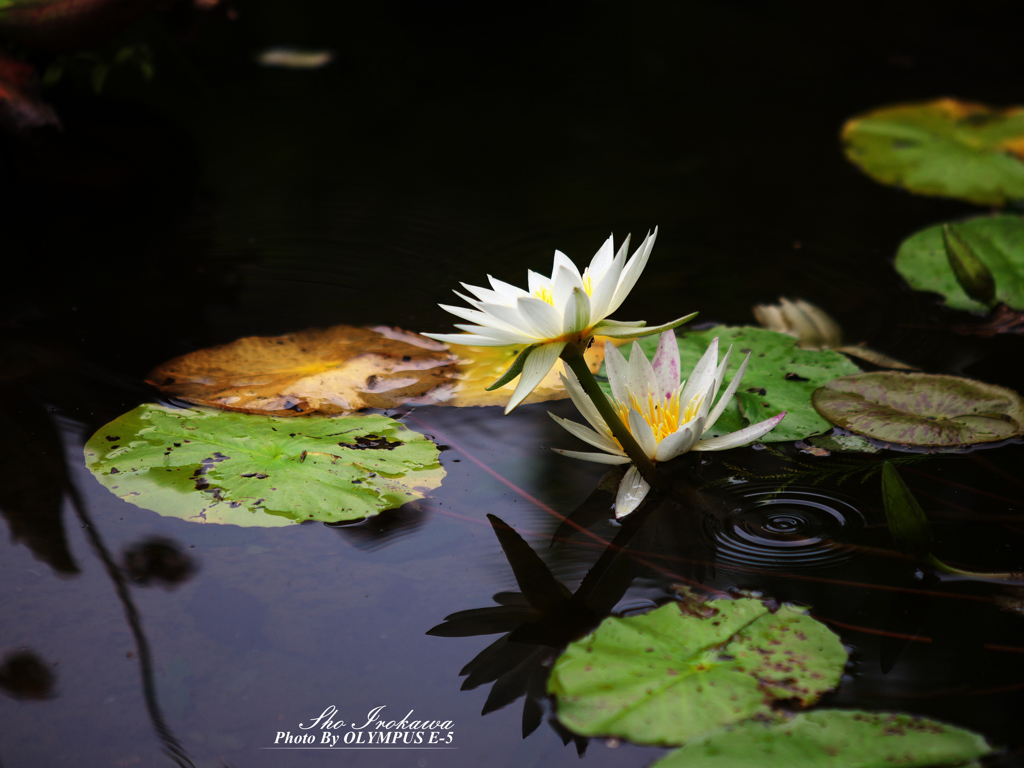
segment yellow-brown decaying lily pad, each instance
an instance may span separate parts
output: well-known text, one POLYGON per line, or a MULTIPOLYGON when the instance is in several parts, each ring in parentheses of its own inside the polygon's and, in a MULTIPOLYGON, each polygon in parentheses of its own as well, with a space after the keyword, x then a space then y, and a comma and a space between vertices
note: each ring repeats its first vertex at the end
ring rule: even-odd
MULTIPOLYGON (((236 411, 281 416, 348 413, 366 408, 389 409, 405 404, 434 404, 464 406, 505 405, 516 382, 489 393, 485 390, 508 368, 521 347, 451 347, 413 333, 385 327, 362 328, 340 325, 324 329, 311 329, 275 337, 249 337, 181 356, 156 367, 145 380, 167 395, 197 404, 236 411)), ((567 397, 558 376, 562 369, 559 363, 524 402, 529 403, 567 397)), ((603 343, 595 342, 586 355, 592 371, 597 371, 603 359, 603 343)))

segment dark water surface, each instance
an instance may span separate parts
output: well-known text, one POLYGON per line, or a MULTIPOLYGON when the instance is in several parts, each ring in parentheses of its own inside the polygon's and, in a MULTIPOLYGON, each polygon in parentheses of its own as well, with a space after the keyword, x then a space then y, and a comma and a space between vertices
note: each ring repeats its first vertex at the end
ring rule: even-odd
MULTIPOLYGON (((424 634, 454 612, 491 606, 518 587, 485 515, 497 515, 518 530, 569 588, 575 590, 604 547, 582 534, 549 548, 559 520, 592 492, 603 469, 550 454, 574 441, 545 414, 572 415, 569 403, 525 406, 506 418, 499 409, 420 408, 405 423, 444 444, 445 479, 432 498, 356 526, 267 529, 190 524, 120 502, 84 470, 82 444, 101 425, 156 395, 140 383, 150 368, 178 354, 244 336, 344 323, 446 332, 453 319, 435 306, 461 281, 479 284, 487 273, 523 285, 527 268, 547 271, 555 247, 585 263, 605 238, 661 228, 648 271, 616 317, 659 323, 696 309, 707 322, 751 323, 750 306, 787 295, 823 306, 858 341, 934 372, 956 373, 1023 390, 1019 337, 984 339, 945 330, 970 318, 939 309, 933 296, 908 292, 890 265, 897 244, 921 226, 978 212, 967 204, 916 197, 874 184, 843 160, 836 136, 844 119, 877 105, 949 95, 997 104, 1021 103, 1022 68, 1013 5, 888 4, 825 12, 809 5, 748 3, 566 4, 550 10, 488 9, 465 3, 385 3, 355 11, 340 4, 251 2, 231 22, 218 11, 202 22, 180 8, 139 25, 156 52, 157 77, 149 86, 122 73, 98 99, 66 82, 47 94, 64 120, 64 131, 0 139, 4 449, 0 503, 11 533, 0 545, 0 651, 5 696, 0 696, 0 766, 172 766, 168 744, 199 766, 546 766, 578 764, 617 766, 646 766, 663 752, 600 740, 564 746, 541 696, 518 698, 548 650, 522 642, 501 657, 524 661, 487 705, 492 679, 461 693, 460 670, 499 636, 439 637, 424 634), (454 721, 452 751, 290 752, 264 749, 332 705, 349 722, 384 704, 388 715, 454 721), (264 47, 283 44, 335 50, 335 62, 316 72, 259 68, 253 58, 264 47), (173 583, 116 568, 132 550, 137 567, 157 560, 173 583), (543 723, 524 740, 525 721, 543 723)), ((633 539, 632 581, 617 609, 640 610, 668 598, 673 583, 751 590, 807 605, 853 649, 847 676, 826 705, 917 712, 977 730, 1006 751, 993 764, 1022 765, 1018 711, 1024 706, 1024 617, 997 607, 1000 585, 939 581, 893 551, 880 508, 878 459, 742 450, 711 456, 699 476, 713 485, 706 517, 655 513, 633 539)), ((1024 571, 1021 446, 1013 445, 962 456, 907 457, 900 469, 934 522, 937 555, 964 568, 1024 571)), ((542 645, 587 630, 577 617, 554 617, 542 645)), ((619 532, 602 519, 590 529, 606 543, 619 532)))

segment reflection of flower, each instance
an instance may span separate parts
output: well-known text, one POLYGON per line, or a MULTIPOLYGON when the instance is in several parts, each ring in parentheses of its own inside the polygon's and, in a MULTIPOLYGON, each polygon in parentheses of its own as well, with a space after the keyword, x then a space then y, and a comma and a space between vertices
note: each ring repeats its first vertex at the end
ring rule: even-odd
MULTIPOLYGON (((744 445, 767 433, 782 420, 786 412, 722 437, 703 438, 730 402, 742 379, 749 359, 749 353, 718 402, 713 404, 726 372, 731 348, 718 365, 718 338, 714 340, 695 367, 688 381, 680 382, 680 358, 674 332, 662 333, 652 365, 635 342, 628 362, 612 344, 605 343, 605 361, 613 395, 612 404, 647 457, 656 462, 667 461, 689 451, 717 451, 744 445)), ((597 453, 558 450, 563 455, 606 464, 625 464, 631 461, 575 378, 562 378, 574 403, 594 429, 551 415, 555 420, 574 435, 605 452, 597 453)), ((627 472, 619 486, 615 504, 617 517, 621 518, 635 510, 651 488, 634 465, 627 472)))
POLYGON ((490 289, 462 284, 475 298, 458 293, 472 308, 439 305, 447 311, 476 325, 457 325, 465 334, 423 334, 446 343, 482 346, 528 345, 492 389, 521 376, 506 410, 506 414, 524 400, 549 371, 569 345, 580 354, 595 334, 622 339, 636 338, 678 326, 690 317, 682 318, 659 327, 646 328, 644 322, 618 322, 605 319, 621 305, 646 265, 658 233, 649 234, 627 262, 629 237, 615 254, 611 236, 606 240, 583 273, 563 253, 556 251, 551 279, 529 271, 529 292, 490 277, 490 289))

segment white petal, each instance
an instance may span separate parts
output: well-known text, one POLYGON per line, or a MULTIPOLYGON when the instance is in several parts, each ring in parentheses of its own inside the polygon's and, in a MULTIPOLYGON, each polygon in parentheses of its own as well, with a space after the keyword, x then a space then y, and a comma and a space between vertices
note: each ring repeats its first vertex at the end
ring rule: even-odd
POLYGON ((455 324, 455 327, 466 332, 497 341, 505 345, 531 344, 536 343, 536 339, 528 336, 521 332, 466 324, 455 324))
POLYGON ((488 289, 470 285, 465 283, 461 283, 462 287, 475 296, 477 300, 475 301, 458 292, 453 290, 454 293, 474 306, 478 306, 479 302, 483 302, 508 305, 514 303, 507 300, 500 294, 494 291, 488 289))
POLYGON ((611 433, 596 406, 583 389, 571 369, 567 369, 560 377, 569 394, 572 401, 579 411, 596 431, 611 438, 611 433))
MULTIPOLYGON (((575 273, 560 265, 555 272, 552 283, 552 290, 553 306, 561 312, 564 319, 565 315, 564 309, 569 298, 574 290, 578 290, 586 295, 581 278, 575 273)), ((589 296, 588 298, 588 318, 589 316, 589 296)))
POLYGON ((681 406, 685 407, 696 394, 706 391, 705 398, 714 398, 714 392, 708 392, 715 379, 715 375, 718 364, 718 338, 716 337, 711 343, 706 351, 695 366, 680 396, 681 406))
POLYGON ((595 335, 604 335, 618 339, 633 339, 651 335, 675 328, 696 317, 698 313, 695 312, 659 326, 647 327, 644 322, 620 322, 605 320, 594 326, 595 335))
POLYGON ((611 342, 605 342, 605 359, 606 371, 614 398, 619 404, 629 404, 629 398, 627 385, 629 368, 628 363, 622 354, 611 342))
POLYGON ((506 303, 510 304, 514 303, 514 300, 520 297, 529 295, 528 292, 518 287, 496 279, 488 274, 488 279, 494 291, 506 299, 506 303))
POLYGON ((626 473, 619 485, 615 503, 615 513, 617 519, 621 519, 634 511, 648 494, 650 487, 640 474, 639 470, 633 465, 626 473))
POLYGON ((520 315, 535 334, 537 339, 554 339, 562 335, 562 318, 554 307, 542 300, 531 297, 525 297, 517 300, 517 309, 520 315))
POLYGON ((549 412, 553 420, 572 434, 580 439, 601 450, 615 455, 624 456, 625 454, 614 440, 589 428, 574 422, 559 417, 549 412))
POLYGON ((519 329, 514 328, 495 316, 479 310, 454 306, 450 305, 438 304, 442 309, 465 320, 467 320, 478 325, 505 330, 515 331, 519 329))
POLYGON ((619 279, 616 289, 608 309, 609 314, 617 310, 634 286, 646 265, 657 236, 657 227, 654 232, 646 237, 637 250, 626 264, 619 279))
POLYGON ((588 268, 591 279, 597 279, 603 276, 612 263, 614 258, 614 254, 613 235, 610 235, 597 251, 592 259, 588 268))
POLYGON ((677 340, 673 331, 666 331, 661 336, 653 359, 652 366, 658 385, 657 397, 662 404, 679 386, 681 374, 681 365, 677 340))
POLYGON ((505 410, 505 415, 509 413, 525 399, 541 381, 554 365, 565 346, 565 342, 558 342, 537 347, 529 356, 525 362, 515 390, 505 410))
POLYGON ((649 393, 655 396, 659 388, 657 379, 651 364, 637 342, 633 342, 629 362, 627 387, 637 400, 646 406, 649 393))
POLYGON ((564 334, 573 334, 578 333, 588 328, 590 324, 590 303, 589 298, 582 288, 573 288, 564 306, 562 330, 564 334))
POLYGON ((674 433, 662 440, 657 449, 654 459, 659 462, 668 461, 690 450, 699 437, 699 434, 695 433, 692 424, 686 424, 674 433))
POLYGON ((447 344, 478 346, 508 346, 507 342, 472 334, 445 334, 424 333, 420 334, 447 344))
POLYGON ((606 453, 598 453, 571 451, 559 449, 551 449, 556 453, 573 458, 605 464, 625 464, 631 461, 628 457, 611 455, 606 453))
MULTIPOLYGON (((507 326, 535 339, 541 338, 535 334, 535 330, 530 322, 523 317, 517 306, 508 306, 500 304, 485 303, 478 306, 479 310, 493 317, 507 326)), ((528 299, 524 298, 516 301, 525 301, 528 299)))
POLYGON ((785 415, 785 411, 778 415, 730 434, 715 438, 703 439, 698 442, 692 450, 697 451, 711 451, 724 450, 744 445, 764 435, 777 425, 785 415))
POLYGON ((532 270, 528 270, 528 285, 529 291, 527 295, 538 296, 546 289, 551 290, 551 280, 547 277, 540 274, 532 270))
POLYGON ((611 313, 610 304, 615 292, 622 269, 622 263, 617 259, 613 259, 606 269, 603 274, 597 275, 591 273, 591 297, 592 317, 596 320, 601 320, 611 313))
POLYGON ((582 280, 578 267, 565 254, 556 249, 554 256, 552 275, 552 281, 554 281, 555 275, 560 268, 565 268, 579 279, 582 280))
POLYGON ((630 406, 629 413, 629 430, 641 449, 647 457, 653 459, 657 450, 657 442, 651 427, 639 412, 630 406))
POLYGON ((733 377, 728 387, 722 394, 715 406, 710 412, 707 417, 706 424, 706 428, 710 429, 728 406, 739 386, 744 374, 750 358, 750 352, 746 357, 733 377))

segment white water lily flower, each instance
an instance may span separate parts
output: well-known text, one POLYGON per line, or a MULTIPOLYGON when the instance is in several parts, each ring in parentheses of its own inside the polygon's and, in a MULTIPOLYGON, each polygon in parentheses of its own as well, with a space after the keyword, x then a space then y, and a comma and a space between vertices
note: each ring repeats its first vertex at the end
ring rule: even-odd
POLYGON ((474 324, 456 324, 463 334, 422 334, 449 344, 485 346, 528 345, 508 370, 490 389, 504 385, 516 377, 520 379, 505 412, 509 412, 524 400, 551 369, 568 345, 574 345, 582 352, 593 336, 598 334, 621 339, 637 338, 678 326, 694 315, 687 316, 661 326, 647 328, 645 322, 618 322, 605 319, 620 306, 645 268, 657 235, 649 233, 627 262, 629 236, 616 254, 611 236, 605 241, 582 274, 570 259, 559 251, 555 252, 552 274, 549 278, 532 271, 528 273, 528 291, 488 276, 491 289, 462 284, 473 297, 455 292, 473 308, 440 305, 443 309, 474 324))
MULTIPOLYGON (((689 451, 717 451, 741 446, 763 436, 781 421, 786 412, 722 437, 704 438, 732 399, 746 370, 750 355, 744 360, 729 385, 715 404, 715 398, 723 382, 732 348, 727 351, 722 361, 718 364, 718 338, 713 341, 686 381, 680 382, 680 357, 675 335, 671 330, 662 333, 652 364, 635 342, 628 362, 613 344, 605 343, 605 361, 613 395, 610 402, 647 457, 656 462, 668 461, 689 451)), ((603 453, 555 450, 562 455, 607 464, 625 464, 631 461, 575 377, 571 375, 563 381, 574 403, 593 429, 550 414, 554 420, 575 436, 600 449, 603 453)), ((635 510, 651 488, 633 465, 621 480, 615 501, 616 517, 621 518, 635 510)))

